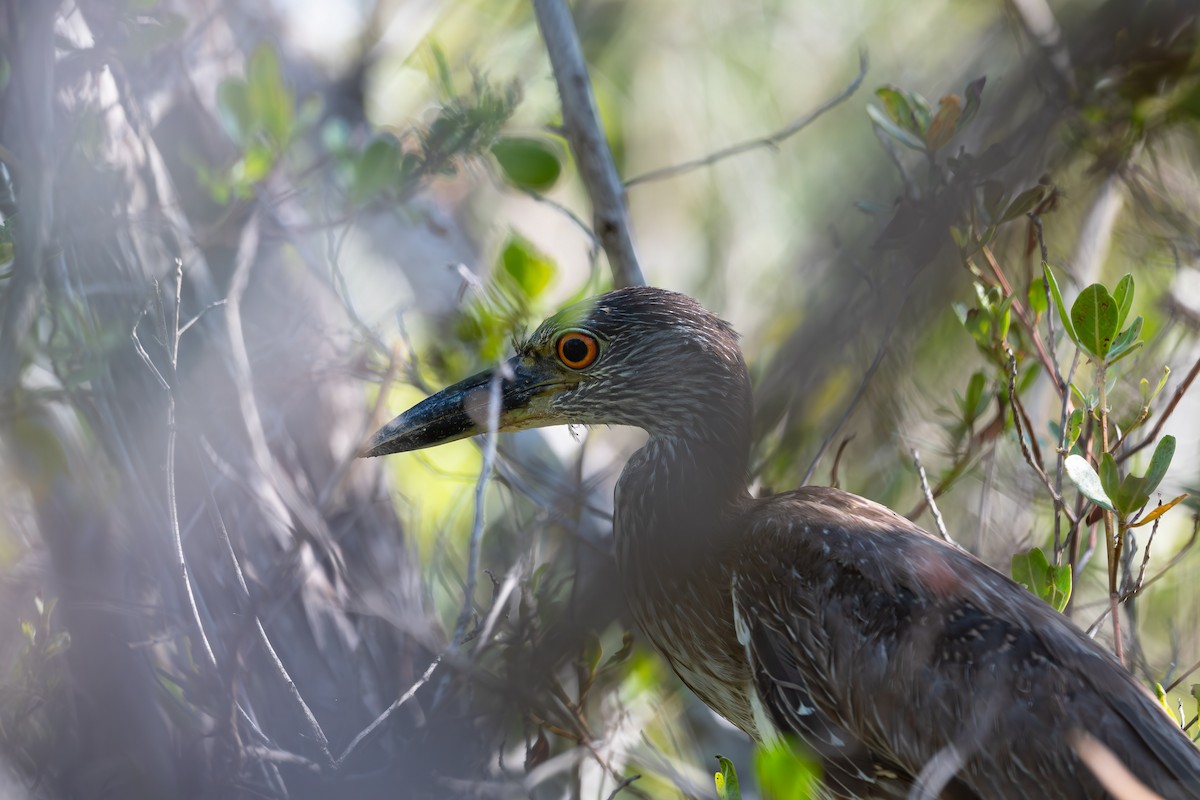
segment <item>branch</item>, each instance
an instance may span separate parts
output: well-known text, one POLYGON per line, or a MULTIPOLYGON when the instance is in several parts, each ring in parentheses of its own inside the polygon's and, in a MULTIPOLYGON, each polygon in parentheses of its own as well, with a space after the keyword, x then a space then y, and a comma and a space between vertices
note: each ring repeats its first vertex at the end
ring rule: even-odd
POLYGON ((859 52, 859 71, 853 80, 838 94, 804 116, 797 119, 782 129, 767 136, 747 140, 712 153, 701 158, 670 166, 655 169, 629 179, 625 183, 626 189, 639 184, 668 178, 710 165, 722 160, 761 148, 774 148, 784 141, 802 130, 822 116, 851 97, 857 90, 865 77, 869 65, 868 52, 862 48, 859 52))
POLYGON ((593 225, 608 257, 617 288, 645 284, 632 241, 624 190, 602 130, 577 32, 566 0, 533 0, 536 16, 549 57, 561 100, 565 132, 593 208, 593 225))
POLYGON ((950 536, 946 528, 945 523, 929 485, 925 470, 921 463, 918 451, 915 447, 910 450, 920 481, 921 488, 927 505, 933 516, 939 536, 946 542, 957 547, 957 543, 950 536))

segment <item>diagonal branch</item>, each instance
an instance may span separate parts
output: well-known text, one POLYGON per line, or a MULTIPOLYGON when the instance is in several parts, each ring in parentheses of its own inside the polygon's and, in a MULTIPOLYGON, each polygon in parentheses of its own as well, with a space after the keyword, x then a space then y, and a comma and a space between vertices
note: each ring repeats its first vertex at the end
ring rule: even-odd
POLYGON ((609 260, 617 287, 645 284, 632 239, 624 190, 601 126, 577 32, 566 0, 533 0, 536 16, 549 57, 561 100, 565 132, 593 208, 593 226, 609 260))
POLYGON ((630 178, 625 183, 626 188, 640 184, 668 178, 714 164, 719 161, 761 148, 774 148, 784 141, 802 130, 822 116, 851 97, 858 89, 865 77, 869 63, 867 51, 863 48, 859 53, 859 70, 854 79, 839 93, 809 113, 795 120, 784 128, 769 135, 744 141, 693 160, 652 170, 630 178))

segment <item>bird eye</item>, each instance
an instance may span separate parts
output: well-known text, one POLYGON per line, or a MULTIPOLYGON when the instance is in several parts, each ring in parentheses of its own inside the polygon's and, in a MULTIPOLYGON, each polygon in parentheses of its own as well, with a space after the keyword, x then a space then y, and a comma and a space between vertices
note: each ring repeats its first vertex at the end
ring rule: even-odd
POLYGON ((572 369, 583 369, 592 364, 598 356, 599 350, 598 342, 594 337, 584 333, 573 331, 564 334, 558 340, 556 349, 558 357, 564 365, 572 369))

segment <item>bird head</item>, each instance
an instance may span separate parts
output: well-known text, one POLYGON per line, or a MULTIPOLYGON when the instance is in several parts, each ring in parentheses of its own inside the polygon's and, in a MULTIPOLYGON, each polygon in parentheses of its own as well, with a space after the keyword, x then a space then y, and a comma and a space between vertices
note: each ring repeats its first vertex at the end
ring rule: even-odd
POLYGON ((488 429, 488 405, 493 387, 499 388, 498 432, 564 424, 607 424, 638 426, 653 434, 702 436, 708 433, 728 434, 727 428, 744 437, 749 421, 749 383, 734 329, 685 295, 650 287, 633 287, 613 291, 568 307, 543 322, 509 360, 496 369, 484 370, 431 396, 379 429, 360 455, 366 457, 420 449, 476 435, 488 429))

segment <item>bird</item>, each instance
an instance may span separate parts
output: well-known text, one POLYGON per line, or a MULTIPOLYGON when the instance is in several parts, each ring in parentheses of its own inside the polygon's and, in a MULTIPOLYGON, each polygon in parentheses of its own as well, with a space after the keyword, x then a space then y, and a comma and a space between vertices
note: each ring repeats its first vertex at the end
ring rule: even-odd
POLYGON ((753 400, 746 363, 734 328, 686 294, 644 286, 617 289, 565 308, 542 323, 509 360, 435 393, 381 428, 359 454, 372 457, 429 447, 487 432, 491 387, 499 386, 497 432, 556 425, 636 426, 649 438, 628 460, 615 486, 612 547, 630 610, 641 630, 685 684, 709 707, 759 742, 795 736, 820 762, 823 797, 1108 798, 1114 776, 1083 754, 1108 751, 1142 787, 1166 798, 1200 798, 1200 751, 1165 710, 1112 654, 1031 592, 981 561, 878 503, 835 488, 812 485, 760 498, 750 492, 753 400))

